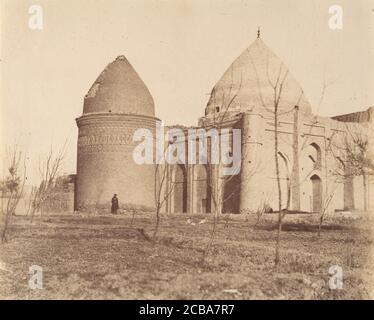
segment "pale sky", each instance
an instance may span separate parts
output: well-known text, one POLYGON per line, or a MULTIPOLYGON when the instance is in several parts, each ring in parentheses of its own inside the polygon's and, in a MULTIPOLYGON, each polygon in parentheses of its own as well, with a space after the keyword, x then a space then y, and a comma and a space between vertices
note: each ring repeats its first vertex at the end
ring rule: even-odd
POLYGON ((169 0, 165 1, 137 0, 41 0, 37 1, 13 0, 1 0, 1 70, 2 146, 18 141, 27 152, 29 158, 28 169, 31 182, 38 182, 37 166, 39 157, 47 153, 51 144, 57 149, 66 138, 70 140, 63 172, 75 174, 77 128, 74 119, 82 114, 84 95, 106 65, 120 55, 125 55, 148 87, 155 101, 156 115, 168 124, 196 125, 199 117, 203 115, 210 91, 231 63, 255 40, 258 26, 261 26, 261 38, 283 61, 302 86, 316 113, 327 116, 364 110, 374 105, 374 0, 351 0, 341 1, 319 0, 230 0, 169 0), (34 4, 42 5, 43 13, 43 30, 32 30, 28 28, 29 7, 34 4), (343 7, 343 29, 334 31, 329 28, 329 7, 335 3, 343 7), (328 86, 322 104, 318 109, 324 78, 328 86))

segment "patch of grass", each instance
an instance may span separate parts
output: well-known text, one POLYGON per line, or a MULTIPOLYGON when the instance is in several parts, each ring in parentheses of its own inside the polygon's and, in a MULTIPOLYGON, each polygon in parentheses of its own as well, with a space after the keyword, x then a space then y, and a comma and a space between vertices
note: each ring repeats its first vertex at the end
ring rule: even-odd
POLYGON ((205 261, 201 264, 201 257, 208 242, 212 223, 210 215, 190 215, 197 225, 187 224, 188 215, 164 215, 160 231, 156 241, 147 241, 144 235, 151 235, 154 227, 154 216, 149 214, 125 215, 47 215, 31 224, 22 216, 16 216, 8 237, 10 241, 0 247, 0 278, 1 298, 6 299, 154 299, 360 299, 369 297, 369 288, 365 277, 372 271, 367 259, 372 244, 371 219, 351 219, 344 217, 326 219, 321 238, 317 237, 315 218, 307 215, 293 215, 286 218, 281 243, 281 266, 278 272, 274 271, 275 216, 266 214, 258 227, 254 228, 256 216, 230 215, 220 219, 215 240, 205 261), (341 265, 344 271, 344 290, 333 291, 328 288, 329 267, 333 265, 341 265), (28 270, 31 265, 42 266, 44 274, 44 290, 32 290, 28 288, 28 270), (198 224, 202 219, 209 217, 205 223, 198 224))

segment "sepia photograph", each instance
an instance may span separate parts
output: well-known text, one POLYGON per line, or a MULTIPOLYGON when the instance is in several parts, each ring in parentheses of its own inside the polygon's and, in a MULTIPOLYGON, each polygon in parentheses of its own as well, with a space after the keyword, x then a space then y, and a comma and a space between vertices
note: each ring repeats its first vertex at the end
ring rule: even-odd
POLYGON ((0 0, 0 127, 1 210, 0 217, 0 300, 136 300, 140 303, 134 312, 141 317, 157 315, 165 318, 212 315, 218 318, 232 315, 239 300, 374 300, 374 0, 60 0, 0 0), (186 301, 177 308, 171 303, 146 303, 154 301, 186 301), (203 301, 220 301, 206 305, 203 301))

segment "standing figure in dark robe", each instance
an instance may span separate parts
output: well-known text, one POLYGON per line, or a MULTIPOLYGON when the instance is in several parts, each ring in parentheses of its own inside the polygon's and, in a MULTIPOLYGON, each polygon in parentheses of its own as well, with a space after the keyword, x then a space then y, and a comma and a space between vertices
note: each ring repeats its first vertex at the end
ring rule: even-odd
POLYGON ((118 199, 116 194, 114 194, 113 198, 112 196, 111 204, 112 202, 111 209, 111 213, 113 214, 117 214, 117 211, 119 207, 119 204, 118 199))

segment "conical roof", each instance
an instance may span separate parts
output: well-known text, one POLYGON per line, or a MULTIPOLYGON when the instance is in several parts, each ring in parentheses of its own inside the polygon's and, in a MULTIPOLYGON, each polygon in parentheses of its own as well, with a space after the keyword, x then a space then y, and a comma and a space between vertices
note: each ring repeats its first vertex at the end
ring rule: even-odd
POLYGON ((119 56, 105 68, 91 87, 84 99, 84 107, 83 114, 100 112, 107 113, 107 112, 133 114, 140 115, 154 116, 154 104, 153 99, 148 89, 137 73, 126 58, 125 56, 119 56))
POLYGON ((269 111, 274 109, 274 87, 277 87, 277 97, 279 94, 280 84, 282 84, 282 89, 278 106, 280 112, 286 112, 298 105, 300 110, 310 114, 311 108, 300 85, 294 78, 283 63, 268 47, 261 38, 257 38, 230 66, 213 89, 206 110, 207 115, 216 112, 243 112, 249 110, 256 110, 259 112, 269 111))

